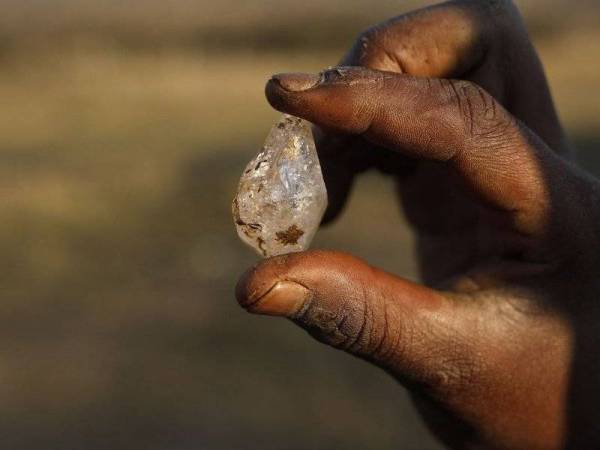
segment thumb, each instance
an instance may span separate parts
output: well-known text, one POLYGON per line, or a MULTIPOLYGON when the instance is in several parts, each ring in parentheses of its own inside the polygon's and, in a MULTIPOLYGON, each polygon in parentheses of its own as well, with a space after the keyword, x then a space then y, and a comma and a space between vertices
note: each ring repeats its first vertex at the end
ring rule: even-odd
POLYGON ((454 303, 443 294, 376 269, 349 255, 337 252, 312 251, 275 257, 261 262, 241 278, 236 289, 237 299, 244 308, 253 313, 288 317, 320 341, 375 363, 406 383, 436 390, 450 388, 466 382, 465 375, 473 373, 471 355, 476 354, 469 348, 472 343, 462 338, 466 333, 453 329, 454 303))

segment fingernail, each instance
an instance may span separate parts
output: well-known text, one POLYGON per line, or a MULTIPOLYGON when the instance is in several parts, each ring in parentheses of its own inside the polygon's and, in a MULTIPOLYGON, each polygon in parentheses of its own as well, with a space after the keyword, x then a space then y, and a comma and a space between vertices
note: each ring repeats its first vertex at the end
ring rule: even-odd
POLYGON ((264 295, 247 307, 248 311, 254 313, 275 316, 283 316, 290 317, 297 313, 311 296, 311 291, 299 284, 291 281, 279 281, 264 295))
POLYGON ((315 86, 319 83, 321 76, 316 74, 300 73, 285 73, 273 75, 272 80, 276 81, 284 89, 293 92, 299 92, 307 90, 315 86))

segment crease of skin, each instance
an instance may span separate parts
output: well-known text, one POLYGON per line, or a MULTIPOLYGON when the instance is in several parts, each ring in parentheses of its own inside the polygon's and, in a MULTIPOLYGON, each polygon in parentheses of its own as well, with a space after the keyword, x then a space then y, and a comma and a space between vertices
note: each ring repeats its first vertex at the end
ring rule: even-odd
MULTIPOLYGON (((536 139, 524 126, 520 126, 515 123, 510 129, 516 131, 511 133, 512 137, 509 141, 510 148, 504 148, 504 153, 508 153, 501 167, 494 169, 512 179, 510 185, 512 198, 518 199, 518 203, 511 205, 503 205, 502 209, 513 216, 514 229, 523 234, 531 236, 543 236, 548 233, 550 226, 550 190, 546 183, 547 172, 556 172, 556 163, 554 154, 540 139, 536 139), (520 165, 519 173, 527 176, 516 178, 511 173, 511 168, 516 164, 520 165)), ((467 144, 466 148, 452 156, 453 166, 461 173, 463 178, 473 183, 473 188, 478 192, 487 192, 492 189, 477 188, 478 183, 487 183, 477 176, 477 160, 485 161, 487 153, 496 151, 498 144, 494 142, 496 138, 489 141, 489 147, 485 144, 487 138, 479 138, 472 144, 467 144)), ((496 190, 500 189, 499 185, 496 190)))

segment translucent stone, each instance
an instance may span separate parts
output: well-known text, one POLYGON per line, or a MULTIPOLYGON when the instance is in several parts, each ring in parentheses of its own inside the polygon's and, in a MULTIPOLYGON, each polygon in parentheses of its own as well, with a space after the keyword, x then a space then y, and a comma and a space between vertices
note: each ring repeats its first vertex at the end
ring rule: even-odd
POLYGON ((321 221, 327 205, 327 193, 310 125, 307 121, 285 114, 269 133, 262 150, 247 166, 241 177, 237 194, 232 205, 234 220, 240 238, 264 257, 299 251, 307 249, 321 221))

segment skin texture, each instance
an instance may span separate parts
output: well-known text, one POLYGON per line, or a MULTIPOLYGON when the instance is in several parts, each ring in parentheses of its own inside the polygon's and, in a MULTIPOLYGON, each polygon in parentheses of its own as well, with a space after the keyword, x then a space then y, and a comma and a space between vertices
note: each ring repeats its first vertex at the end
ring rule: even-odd
POLYGON ((423 285, 418 285, 372 267, 348 254, 313 250, 264 260, 241 277, 236 292, 239 303, 252 313, 287 317, 321 341, 360 357, 386 370, 408 389, 429 427, 449 448, 474 449, 575 449, 600 448, 600 428, 595 407, 600 403, 600 343, 598 294, 600 290, 600 184, 572 163, 572 151, 555 111, 543 70, 516 8, 510 1, 449 2, 395 18, 362 33, 338 67, 316 75, 293 73, 275 75, 266 85, 267 99, 276 109, 305 118, 317 125, 318 148, 330 197, 326 221, 335 219, 342 210, 356 175, 373 167, 396 179, 400 204, 415 233, 423 285))

